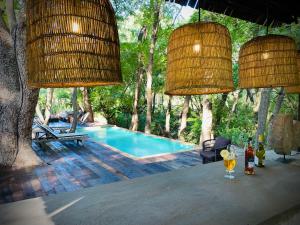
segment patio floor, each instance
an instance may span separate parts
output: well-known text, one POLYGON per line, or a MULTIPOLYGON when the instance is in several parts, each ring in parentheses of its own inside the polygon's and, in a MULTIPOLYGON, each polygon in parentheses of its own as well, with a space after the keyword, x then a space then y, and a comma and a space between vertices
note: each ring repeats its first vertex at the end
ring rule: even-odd
POLYGON ((4 171, 0 172, 0 204, 31 198, 65 192, 73 191, 88 187, 141 177, 145 176, 198 165, 202 165, 202 162, 197 151, 192 151, 166 155, 144 159, 134 160, 92 141, 87 141, 83 147, 78 146, 72 142, 62 144, 58 142, 47 143, 46 149, 41 149, 38 145, 33 144, 34 150, 41 159, 50 165, 42 166, 17 170, 4 171))

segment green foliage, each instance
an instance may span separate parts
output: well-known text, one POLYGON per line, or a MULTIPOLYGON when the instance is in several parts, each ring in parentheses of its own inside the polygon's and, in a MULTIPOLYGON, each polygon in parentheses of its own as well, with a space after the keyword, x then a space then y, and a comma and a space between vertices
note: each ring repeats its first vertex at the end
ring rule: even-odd
POLYGON ((43 89, 45 88, 41 89, 40 88, 39 95, 38 104, 39 104, 41 108, 45 108, 46 105, 46 101, 47 89, 43 89))
POLYGON ((215 130, 215 135, 218 136, 223 136, 228 138, 232 140, 232 143, 242 146, 248 138, 248 137, 252 137, 254 136, 255 128, 255 119, 252 106, 248 104, 239 104, 237 107, 236 113, 231 113, 230 108, 225 108, 222 115, 221 119, 221 123, 219 127, 215 130))
POLYGON ((202 121, 199 115, 199 114, 194 111, 192 111, 190 116, 187 120, 187 129, 184 131, 183 136, 184 136, 186 141, 189 142, 196 144, 199 143, 200 136, 201 132, 201 129, 202 121))

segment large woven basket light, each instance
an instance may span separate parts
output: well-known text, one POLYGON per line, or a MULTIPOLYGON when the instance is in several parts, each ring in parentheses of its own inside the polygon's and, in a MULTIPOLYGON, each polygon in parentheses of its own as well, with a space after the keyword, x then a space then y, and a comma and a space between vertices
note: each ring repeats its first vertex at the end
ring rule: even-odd
POLYGON ((26 49, 28 77, 28 82, 31 87, 66 87, 108 85, 118 84, 122 82, 120 66, 120 58, 119 41, 117 27, 113 9, 109 0, 28 0, 26 9, 27 17, 27 31, 26 49))
POLYGON ((232 48, 230 35, 227 28, 217 23, 209 22, 197 22, 199 23, 188 24, 180 27, 173 31, 170 37, 168 47, 168 56, 166 86, 166 94, 173 95, 192 95, 209 94, 229 92, 233 90, 232 67, 232 48))
POLYGON ((296 46, 295 42, 292 38, 284 36, 271 34, 269 35, 256 37, 242 46, 239 56, 239 88, 252 88, 275 87, 291 86, 292 85, 298 84, 297 68, 296 61, 296 46))
POLYGON ((286 92, 289 93, 300 93, 300 51, 298 51, 297 54, 297 63, 298 71, 299 85, 288 87, 285 88, 286 92))

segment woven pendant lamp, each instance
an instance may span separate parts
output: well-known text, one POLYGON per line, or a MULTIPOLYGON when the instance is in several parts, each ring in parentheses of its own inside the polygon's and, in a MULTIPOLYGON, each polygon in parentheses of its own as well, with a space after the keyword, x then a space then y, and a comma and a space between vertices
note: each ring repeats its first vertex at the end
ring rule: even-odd
POLYGON ((169 40, 167 56, 168 61, 167 66, 166 89, 166 94, 173 95, 192 95, 209 94, 229 92, 233 90, 232 67, 232 60, 231 62, 232 52, 231 39, 228 29, 222 25, 212 22, 197 22, 199 23, 188 24, 180 27, 173 31, 169 40))
POLYGON ((300 50, 299 52, 298 50, 297 55, 297 61, 298 75, 299 83, 298 83, 299 85, 295 86, 287 87, 285 89, 287 93, 300 93, 300 50))
POLYGON ((239 88, 252 88, 275 87, 283 87, 298 84, 298 80, 296 60, 296 46, 295 42, 292 38, 280 35, 268 34, 270 35, 256 37, 242 46, 239 56, 239 88))
POLYGON ((28 82, 31 87, 68 87, 106 85, 112 85, 122 83, 120 64, 120 58, 119 41, 117 27, 113 9, 109 0, 28 0, 26 5, 27 21, 27 29, 26 52, 28 76, 28 82))

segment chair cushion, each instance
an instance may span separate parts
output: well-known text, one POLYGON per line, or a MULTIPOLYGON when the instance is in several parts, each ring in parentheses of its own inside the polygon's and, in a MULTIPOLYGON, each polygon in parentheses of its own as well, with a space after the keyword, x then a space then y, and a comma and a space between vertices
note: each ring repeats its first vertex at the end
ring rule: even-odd
POLYGON ((230 143, 231 145, 231 140, 227 139, 223 137, 217 137, 215 143, 213 147, 213 149, 218 149, 218 150, 222 148, 226 148, 230 143))

